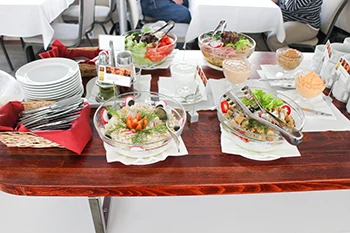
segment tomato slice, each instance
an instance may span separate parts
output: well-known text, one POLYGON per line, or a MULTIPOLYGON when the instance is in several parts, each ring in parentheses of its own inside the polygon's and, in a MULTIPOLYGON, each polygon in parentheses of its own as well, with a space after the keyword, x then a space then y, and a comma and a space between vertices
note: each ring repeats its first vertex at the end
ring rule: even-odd
POLYGON ((290 106, 286 105, 283 105, 281 108, 286 110, 286 114, 289 115, 290 115, 291 111, 291 110, 290 106))
POLYGON ((227 113, 229 109, 229 105, 228 101, 224 100, 223 100, 220 105, 221 107, 221 109, 223 113, 227 113))

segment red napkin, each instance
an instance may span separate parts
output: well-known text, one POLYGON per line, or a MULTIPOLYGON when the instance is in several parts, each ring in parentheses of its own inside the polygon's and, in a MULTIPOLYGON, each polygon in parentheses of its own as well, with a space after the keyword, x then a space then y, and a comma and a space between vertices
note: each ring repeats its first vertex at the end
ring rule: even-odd
POLYGON ((94 49, 96 50, 75 49, 67 49, 67 48, 63 43, 58 40, 54 40, 51 45, 52 49, 45 52, 40 53, 39 55, 42 59, 45 58, 60 57, 73 59, 75 58, 84 57, 90 59, 92 59, 98 56, 98 55, 101 50, 98 48, 94 49))
POLYGON ((12 101, 0 108, 0 131, 8 131, 27 132, 31 132, 39 136, 49 140, 55 142, 72 151, 80 155, 84 148, 90 139, 92 135, 90 124, 90 111, 91 109, 89 104, 85 103, 87 106, 80 111, 80 117, 77 119, 71 122, 72 126, 69 130, 63 130, 31 131, 27 129, 24 125, 19 125, 15 128, 15 124, 18 118, 18 114, 24 109, 22 104, 17 101, 12 101))

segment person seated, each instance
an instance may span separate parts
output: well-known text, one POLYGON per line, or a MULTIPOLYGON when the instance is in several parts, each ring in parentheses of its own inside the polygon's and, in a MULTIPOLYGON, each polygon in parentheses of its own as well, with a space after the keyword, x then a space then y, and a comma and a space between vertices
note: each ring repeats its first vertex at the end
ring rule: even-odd
POLYGON ((321 7, 324 0, 288 0, 284 1, 280 0, 272 0, 273 2, 278 3, 283 15, 285 34, 286 34, 285 39, 283 42, 278 41, 275 33, 270 33, 267 38, 267 45, 271 51, 275 51, 279 48, 287 46, 288 44, 297 43, 309 40, 316 37, 319 31, 320 27, 320 17, 321 7))
POLYGON ((189 23, 191 19, 191 16, 188 7, 188 0, 141 0, 141 4, 143 15, 151 17, 157 20, 162 20, 167 21, 172 20, 176 23, 189 23))

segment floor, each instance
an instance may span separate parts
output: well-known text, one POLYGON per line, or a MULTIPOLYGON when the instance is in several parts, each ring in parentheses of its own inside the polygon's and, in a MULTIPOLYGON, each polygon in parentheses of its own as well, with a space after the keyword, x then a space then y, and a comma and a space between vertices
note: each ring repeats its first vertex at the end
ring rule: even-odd
MULTIPOLYGON (((350 191, 332 191, 330 192, 312 192, 246 195, 237 195, 194 197, 148 197, 112 198, 108 230, 112 233, 198 233, 226 232, 249 233, 350 233, 350 191)), ((19 197, 0 192, 0 232, 9 233, 94 233, 93 225, 87 198, 81 197, 62 198, 56 197, 19 197)), ((26 63, 25 57, 19 41, 7 41, 6 47, 16 70, 26 63)), ((15 75, 10 70, 7 64, 2 51, 0 51, 0 69, 15 75)), ((259 35, 253 35, 257 42, 257 51, 267 51, 259 35)), ((99 33, 95 32, 95 36, 99 33)))

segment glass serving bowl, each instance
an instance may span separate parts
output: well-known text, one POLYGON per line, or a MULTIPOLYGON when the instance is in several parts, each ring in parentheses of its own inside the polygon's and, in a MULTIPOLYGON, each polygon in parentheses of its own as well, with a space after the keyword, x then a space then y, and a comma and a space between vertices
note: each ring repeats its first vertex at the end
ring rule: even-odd
POLYGON ((127 116, 132 116, 131 123, 132 120, 137 118, 137 112, 142 116, 144 112, 150 109, 153 111, 158 105, 162 104, 167 112, 169 121, 168 122, 169 128, 178 136, 180 137, 186 122, 186 112, 181 103, 171 97, 161 94, 153 92, 145 92, 139 91, 121 94, 101 104, 95 112, 93 122, 98 133, 103 142, 113 147, 117 153, 134 158, 144 158, 156 155, 161 153, 168 149, 172 144, 173 140, 169 133, 165 130, 161 131, 151 131, 161 122, 156 117, 152 119, 148 117, 147 122, 143 120, 138 122, 144 125, 144 129, 139 131, 136 129, 132 130, 127 126, 129 117, 127 116), (132 111, 123 112, 125 109, 125 104, 132 98, 134 107, 132 111), (113 117, 105 111, 109 108, 112 108, 114 112, 118 112, 118 117, 113 117), (107 127, 107 124, 115 125, 111 128, 107 127), (140 138, 133 138, 131 138, 136 136, 140 138), (115 120, 119 118, 121 121, 115 120))
POLYGON ((300 95, 304 98, 313 98, 321 94, 325 88, 325 83, 321 78, 319 75, 312 71, 311 71, 307 73, 302 72, 298 72, 296 75, 295 85, 296 89, 300 95))
POLYGON ((278 64, 286 71, 290 71, 296 69, 300 64, 303 58, 303 56, 301 52, 295 49, 293 49, 286 47, 285 47, 278 49, 276 52, 276 56, 278 64))
POLYGON ((211 64, 218 67, 222 67, 222 62, 226 59, 239 56, 246 56, 247 58, 254 52, 256 45, 256 43, 254 39, 247 35, 240 33, 237 34, 240 36, 244 36, 250 41, 251 45, 252 46, 247 49, 243 50, 236 50, 235 48, 231 47, 220 47, 216 48, 209 45, 210 41, 212 41, 212 35, 213 31, 209 31, 200 35, 198 39, 198 44, 201 51, 205 59, 211 64))
POLYGON ((156 44, 140 45, 140 43, 134 43, 128 42, 127 38, 134 35, 134 33, 141 32, 141 30, 132 30, 134 31, 129 31, 123 34, 125 37, 125 49, 132 53, 133 60, 135 64, 141 67, 152 67, 160 64, 164 62, 169 54, 171 54, 176 46, 177 40, 176 35, 170 32, 166 35, 172 39, 171 43, 167 45, 163 45, 159 44, 157 48, 156 44))
MULTIPOLYGON (((229 91, 223 94, 219 99, 217 110, 217 115, 223 129, 228 132, 232 141, 239 146, 245 149, 250 151, 261 152, 266 152, 278 149, 285 141, 285 140, 278 132, 274 131, 275 133, 272 135, 265 131, 261 134, 256 133, 248 130, 240 125, 233 122, 231 118, 230 120, 225 113, 223 113, 221 106, 222 101, 225 101, 230 94, 229 91)), ((283 101, 285 105, 289 106, 290 110, 291 110, 290 115, 294 120, 296 129, 300 130, 303 128, 305 120, 305 116, 302 110, 299 105, 295 103, 292 99, 280 93, 271 90, 260 88, 251 87, 252 90, 257 89, 261 89, 266 93, 270 93, 279 98, 283 101)), ((239 97, 242 96, 242 91, 240 96, 237 92, 233 92, 239 97)))

